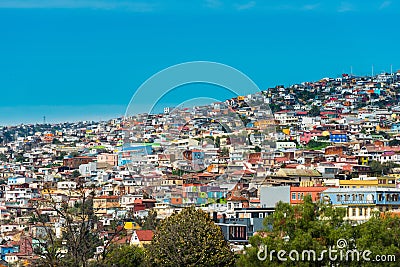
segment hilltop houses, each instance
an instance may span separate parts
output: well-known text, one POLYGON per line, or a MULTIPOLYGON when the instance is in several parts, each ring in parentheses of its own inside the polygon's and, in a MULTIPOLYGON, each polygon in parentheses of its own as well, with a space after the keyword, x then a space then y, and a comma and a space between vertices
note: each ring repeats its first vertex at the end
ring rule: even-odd
POLYGON ((272 214, 278 201, 294 205, 302 204, 305 196, 310 195, 313 201, 327 203, 346 209, 346 219, 355 223, 366 222, 374 212, 398 211, 400 207, 399 199, 400 177, 400 107, 397 96, 400 92, 400 72, 393 74, 379 74, 372 77, 347 75, 287 86, 279 85, 250 95, 234 97, 225 101, 189 108, 165 108, 161 114, 133 114, 127 117, 97 122, 92 121, 46 125, 24 125, 0 127, 0 244, 1 261, 10 264, 28 262, 37 257, 33 249, 44 229, 34 220, 33 211, 47 218, 46 224, 60 237, 65 230, 63 218, 53 208, 63 206, 73 210, 81 206, 83 196, 87 199, 96 218, 95 232, 105 240, 116 231, 110 226, 122 221, 118 226, 126 231, 124 238, 119 239, 119 243, 142 246, 151 241, 154 232, 141 229, 137 221, 146 217, 155 210, 158 219, 163 219, 187 206, 194 206, 207 212, 221 228, 227 240, 233 243, 247 244, 249 238, 262 228, 264 218, 272 214))

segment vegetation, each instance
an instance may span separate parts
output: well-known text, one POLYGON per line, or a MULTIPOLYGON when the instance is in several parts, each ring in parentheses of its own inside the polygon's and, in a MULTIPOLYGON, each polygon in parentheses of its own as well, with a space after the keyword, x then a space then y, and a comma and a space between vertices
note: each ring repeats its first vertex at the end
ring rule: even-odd
POLYGON ((0 161, 5 162, 9 161, 8 160, 7 156, 5 154, 1 153, 0 154, 0 161))
POLYGON ((111 247, 109 252, 103 261, 97 262, 97 261, 92 264, 93 267, 133 267, 146 266, 145 263, 144 250, 137 246, 131 246, 126 244, 121 246, 115 245, 111 247))
POLYGON ((331 143, 327 142, 321 142, 313 140, 310 140, 307 145, 306 147, 309 149, 314 150, 319 150, 327 147, 331 143))
POLYGON ((229 156, 229 149, 227 147, 223 147, 221 150, 221 156, 229 156))
MULTIPOLYGON (((338 240, 345 240, 348 245, 342 249, 349 250, 356 248, 360 251, 369 250, 373 253, 368 257, 373 260, 375 255, 395 255, 398 260, 400 256, 400 218, 391 216, 382 217, 377 214, 370 220, 363 224, 356 225, 344 220, 345 210, 340 208, 333 208, 330 204, 312 203, 311 196, 307 195, 304 199, 304 204, 295 205, 279 202, 276 207, 276 211, 265 219, 265 231, 251 238, 250 242, 251 246, 238 260, 238 266, 332 266, 338 264, 348 266, 374 266, 374 262, 347 261, 339 257, 335 260, 327 254, 321 259, 317 259, 322 255, 322 251, 332 249, 338 249, 338 240), (298 261, 296 253, 284 256, 288 261, 278 261, 277 253, 280 249, 289 252, 293 250, 300 253, 298 261), (316 251, 315 261, 310 253, 310 260, 307 260, 309 253, 305 254, 306 259, 302 261, 302 251, 316 251), (260 247, 268 249, 265 255, 265 250, 260 252, 260 247), (275 253, 270 259, 270 253, 273 249, 275 253)), ((397 262, 391 262, 386 266, 397 266, 397 262)), ((339 252, 332 255, 339 255, 339 252)))
POLYGON ((156 230, 156 229, 160 224, 160 219, 157 218, 157 212, 153 210, 150 210, 147 216, 142 219, 143 218, 138 217, 134 217, 134 222, 138 224, 143 230, 156 230))
POLYGON ((311 109, 308 113, 310 116, 315 117, 320 115, 320 107, 313 105, 311 109))
POLYGON ((24 162, 26 162, 24 161, 28 158, 26 158, 21 154, 17 154, 15 157, 15 161, 18 162, 22 162, 20 163, 24 162))
POLYGON ((388 146, 400 146, 400 140, 396 139, 391 139, 393 140, 390 140, 388 144, 390 145, 388 146))
POLYGON ((72 177, 75 178, 79 177, 81 174, 78 170, 74 170, 72 173, 72 177))
POLYGON ((52 140, 52 144, 59 145, 63 143, 59 140, 60 139, 55 138, 52 140))
POLYGON ((56 157, 56 160, 63 160, 64 158, 67 154, 65 151, 62 151, 59 156, 56 157))
POLYGON ((200 210, 196 210, 195 207, 184 208, 180 213, 174 214, 164 220, 156 232, 153 240, 146 250, 150 266, 233 266, 235 259, 234 255, 231 251, 229 246, 225 240, 221 230, 210 218, 208 214, 200 210))
POLYGON ((58 202, 50 195, 48 201, 37 203, 37 205, 45 205, 57 214, 62 219, 63 225, 63 230, 60 235, 57 235, 53 227, 48 224, 50 218, 39 213, 39 207, 36 208, 31 220, 35 221, 40 230, 34 237, 38 242, 34 249, 35 253, 41 256, 34 266, 88 266, 89 260, 93 258, 97 246, 103 245, 95 230, 94 226, 97 221, 97 218, 94 213, 92 200, 93 194, 88 198, 82 188, 80 191, 80 202, 77 202, 74 207, 70 207, 67 201, 58 202))
POLYGON ((391 173, 392 168, 400 167, 400 165, 393 162, 389 162, 381 163, 378 161, 373 160, 368 163, 368 164, 371 168, 371 171, 377 175, 387 174, 391 173))

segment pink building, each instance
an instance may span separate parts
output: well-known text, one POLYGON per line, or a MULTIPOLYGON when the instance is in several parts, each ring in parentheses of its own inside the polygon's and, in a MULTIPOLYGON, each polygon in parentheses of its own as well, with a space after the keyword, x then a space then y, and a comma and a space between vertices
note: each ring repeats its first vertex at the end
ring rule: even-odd
POLYGON ((117 166, 118 164, 118 155, 116 154, 102 153, 97 156, 97 162, 100 164, 105 164, 113 166, 117 166))
POLYGON ((302 135, 300 137, 300 141, 302 144, 306 144, 314 137, 318 137, 322 136, 322 131, 316 130, 313 130, 309 131, 304 131, 302 135))

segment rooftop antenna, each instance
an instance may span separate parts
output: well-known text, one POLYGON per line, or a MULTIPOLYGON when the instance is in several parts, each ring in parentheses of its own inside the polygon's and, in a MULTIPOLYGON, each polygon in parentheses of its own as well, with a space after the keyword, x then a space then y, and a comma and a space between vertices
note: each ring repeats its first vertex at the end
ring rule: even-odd
POLYGON ((351 65, 350 70, 351 78, 353 75, 353 69, 351 65))
POLYGON ((43 116, 43 124, 46 124, 46 116, 43 116))
POLYGON ((372 64, 372 76, 371 77, 375 76, 374 75, 374 66, 372 64))
POLYGON ((391 75, 393 75, 393 68, 392 64, 390 65, 391 71, 391 75))

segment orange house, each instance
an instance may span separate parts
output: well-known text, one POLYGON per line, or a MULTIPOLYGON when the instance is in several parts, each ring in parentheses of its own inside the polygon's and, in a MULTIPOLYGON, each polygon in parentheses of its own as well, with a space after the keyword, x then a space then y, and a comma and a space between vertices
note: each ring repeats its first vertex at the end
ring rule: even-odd
POLYGON ((315 202, 319 201, 321 193, 322 192, 328 188, 329 187, 291 187, 290 190, 290 204, 299 204, 303 203, 303 200, 306 195, 311 195, 312 201, 315 202))
POLYGON ((170 201, 171 205, 182 205, 183 203, 183 201, 182 197, 173 196, 175 197, 171 197, 170 201))

